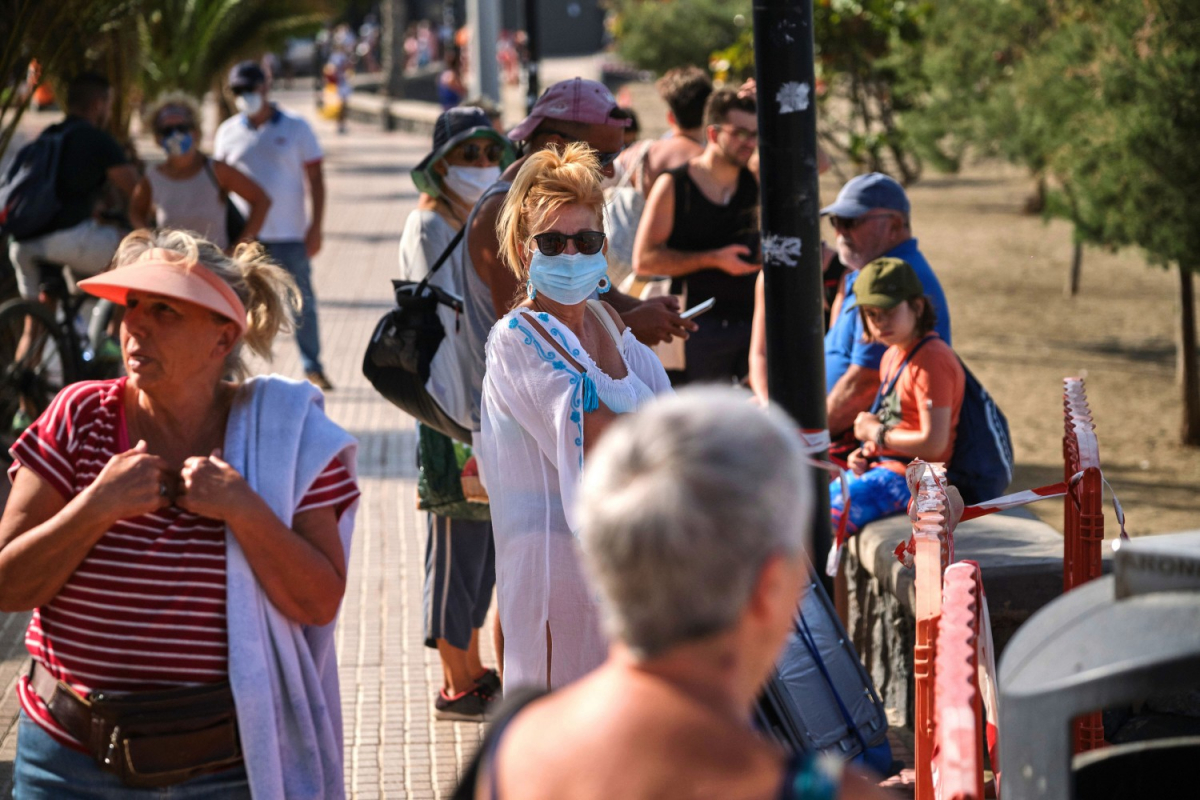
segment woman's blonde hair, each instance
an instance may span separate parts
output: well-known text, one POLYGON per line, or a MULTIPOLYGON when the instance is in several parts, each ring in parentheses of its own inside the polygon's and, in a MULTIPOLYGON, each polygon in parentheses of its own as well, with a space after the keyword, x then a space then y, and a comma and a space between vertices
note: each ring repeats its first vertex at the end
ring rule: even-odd
POLYGON ((527 279, 523 258, 524 250, 529 246, 533 233, 551 213, 566 205, 582 205, 591 208, 602 223, 604 204, 599 161, 596 152, 584 142, 570 143, 561 153, 552 147, 530 155, 519 171, 506 197, 497 222, 497 232, 502 260, 521 282, 527 279))
POLYGON ((143 126, 147 132, 156 135, 158 117, 168 108, 178 108, 187 114, 199 137, 201 114, 198 103, 191 96, 179 91, 173 91, 161 95, 146 109, 143 118, 143 126))
POLYGON ((113 267, 117 268, 135 262, 151 249, 160 248, 183 254, 188 265, 202 265, 228 284, 245 306, 247 329, 226 360, 227 375, 238 382, 249 375, 242 350, 243 343, 264 360, 271 360, 273 340, 278 333, 292 331, 294 314, 301 309, 301 295, 293 277, 270 260, 264 248, 259 243, 243 243, 238 245, 232 256, 227 255, 213 243, 190 231, 171 229, 137 230, 125 237, 114 256, 113 267))

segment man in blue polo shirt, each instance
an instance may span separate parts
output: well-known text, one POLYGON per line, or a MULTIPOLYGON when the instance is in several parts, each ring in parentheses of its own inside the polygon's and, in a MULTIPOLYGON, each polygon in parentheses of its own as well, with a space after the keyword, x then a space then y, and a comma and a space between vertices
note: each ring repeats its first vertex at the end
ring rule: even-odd
POLYGON ((913 266, 937 315, 936 332, 951 345, 950 315, 941 285, 912 235, 910 220, 910 203, 903 188, 893 179, 880 172, 855 177, 844 186, 833 204, 822 209, 820 215, 828 217, 837 235, 836 244, 839 258, 848 269, 843 286, 844 298, 824 339, 828 427, 835 443, 850 431, 858 413, 869 410, 880 383, 879 368, 885 345, 863 343, 863 326, 854 302, 853 285, 861 269, 874 259, 886 256, 900 259, 913 266))

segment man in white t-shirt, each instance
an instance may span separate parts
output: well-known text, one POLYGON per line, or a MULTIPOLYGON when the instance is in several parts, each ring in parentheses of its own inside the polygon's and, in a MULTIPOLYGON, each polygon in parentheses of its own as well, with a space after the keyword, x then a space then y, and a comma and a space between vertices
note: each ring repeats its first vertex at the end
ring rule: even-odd
MULTIPOLYGON (((320 361, 320 342, 315 297, 312 289, 310 260, 321 248, 325 192, 322 168, 322 150, 310 125, 303 118, 283 110, 268 101, 268 88, 265 74, 255 61, 244 61, 235 66, 229 75, 229 87, 240 113, 222 123, 215 136, 214 158, 234 166, 250 176, 265 189, 273 202, 258 237, 273 259, 296 278, 304 305, 295 331, 307 379, 325 391, 332 389, 320 361), (312 213, 306 211, 305 194, 306 182, 312 213)), ((235 195, 234 200, 245 215, 249 206, 235 195)))

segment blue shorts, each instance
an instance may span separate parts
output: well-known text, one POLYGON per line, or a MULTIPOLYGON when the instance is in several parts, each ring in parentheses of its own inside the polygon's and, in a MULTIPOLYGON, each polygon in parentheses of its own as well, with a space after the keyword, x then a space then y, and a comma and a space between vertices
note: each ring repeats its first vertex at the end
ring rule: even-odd
MULTIPOLYGON (((847 471, 850 501, 850 507, 847 532, 853 535, 868 523, 906 510, 911 496, 905 476, 884 467, 874 466, 860 476, 847 471)), ((835 479, 830 484, 830 494, 833 525, 835 531, 844 511, 840 481, 835 479)))
POLYGON ((428 530, 424 592, 425 642, 428 647, 436 648, 438 639, 444 639, 453 647, 463 650, 468 648, 473 631, 484 625, 495 583, 495 552, 491 522, 452 519, 428 513, 428 530))

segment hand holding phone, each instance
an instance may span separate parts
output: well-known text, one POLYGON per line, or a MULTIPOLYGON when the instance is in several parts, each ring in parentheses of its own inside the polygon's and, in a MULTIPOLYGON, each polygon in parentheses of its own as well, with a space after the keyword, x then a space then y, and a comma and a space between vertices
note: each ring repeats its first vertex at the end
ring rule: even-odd
POLYGON ((680 316, 683 319, 690 320, 710 310, 715 304, 715 298, 710 298, 681 313, 680 316))

